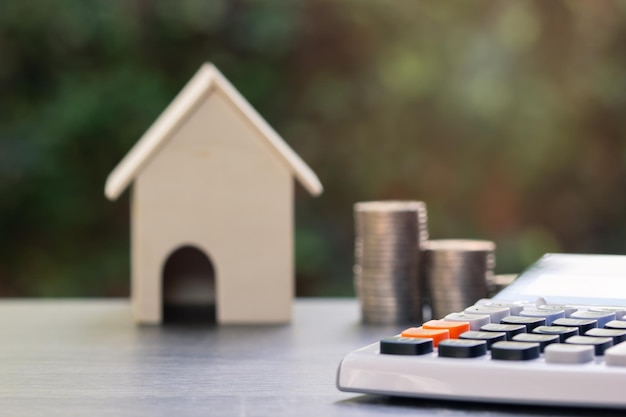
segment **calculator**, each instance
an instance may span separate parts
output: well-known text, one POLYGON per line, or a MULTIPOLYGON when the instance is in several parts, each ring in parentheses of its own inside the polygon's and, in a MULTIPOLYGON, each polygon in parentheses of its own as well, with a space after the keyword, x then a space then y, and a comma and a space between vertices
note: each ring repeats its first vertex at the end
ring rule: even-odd
POLYGON ((626 409, 626 255, 605 255, 547 254, 525 271, 510 285, 492 298, 478 300, 463 311, 455 311, 403 330, 350 353, 342 361, 337 372, 337 386, 340 391, 420 398, 522 404, 616 408, 626 409))

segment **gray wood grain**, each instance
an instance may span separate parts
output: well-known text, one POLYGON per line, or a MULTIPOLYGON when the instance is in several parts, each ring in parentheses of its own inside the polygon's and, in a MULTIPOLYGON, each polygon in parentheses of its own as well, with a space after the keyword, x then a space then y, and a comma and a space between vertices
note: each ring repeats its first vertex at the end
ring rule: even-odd
POLYGON ((616 411, 542 408, 398 399, 342 393, 335 388, 335 374, 340 360, 350 351, 402 330, 393 326, 364 326, 359 323, 358 306, 354 300, 317 299, 300 299, 295 302, 293 323, 280 326, 204 326, 198 325, 136 326, 132 323, 129 304, 124 300, 0 300, 0 416, 54 416, 83 415, 114 416, 339 416, 408 415, 485 416, 504 415, 562 416, 581 415, 621 415, 616 411))

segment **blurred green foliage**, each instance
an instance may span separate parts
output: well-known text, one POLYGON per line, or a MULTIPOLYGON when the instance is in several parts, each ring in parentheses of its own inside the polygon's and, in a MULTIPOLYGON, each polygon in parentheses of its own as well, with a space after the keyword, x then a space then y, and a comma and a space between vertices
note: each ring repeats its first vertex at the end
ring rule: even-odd
POLYGON ((498 273, 518 272, 547 251, 626 253, 626 2, 610 0, 437 2, 406 0, 283 1, 3 0, 0 4, 0 296, 109 296, 129 293, 129 222, 127 197, 112 204, 102 196, 106 176, 205 60, 213 62, 319 175, 327 192, 315 200, 297 190, 297 282, 299 295, 344 295, 352 293, 353 202, 375 199, 419 199, 428 204, 432 238, 484 238, 497 242, 498 273))

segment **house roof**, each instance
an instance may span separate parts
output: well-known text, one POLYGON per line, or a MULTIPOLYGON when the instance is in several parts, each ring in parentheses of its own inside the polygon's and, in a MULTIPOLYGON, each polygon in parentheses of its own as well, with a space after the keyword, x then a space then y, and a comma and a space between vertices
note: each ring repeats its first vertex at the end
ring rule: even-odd
POLYGON ((253 108, 222 74, 211 63, 205 63, 183 89, 108 176, 105 187, 105 194, 108 199, 115 200, 129 185, 149 162, 162 148, 173 135, 180 125, 184 123, 187 116, 193 112, 197 104, 208 97, 212 92, 219 90, 225 95, 261 135, 266 144, 272 149, 287 168, 310 194, 316 196, 322 193, 323 187, 317 176, 311 169, 284 141, 272 128, 253 108))

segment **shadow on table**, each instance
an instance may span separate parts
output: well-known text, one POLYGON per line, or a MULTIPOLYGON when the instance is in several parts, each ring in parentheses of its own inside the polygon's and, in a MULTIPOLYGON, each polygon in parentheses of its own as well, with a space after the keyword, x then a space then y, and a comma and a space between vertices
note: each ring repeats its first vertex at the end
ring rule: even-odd
POLYGON ((511 404, 504 404, 482 403, 394 397, 378 395, 363 395, 336 402, 340 407, 349 407, 360 408, 377 413, 382 411, 391 412, 395 415, 438 415, 443 414, 447 416, 464 415, 489 416, 546 416, 554 417, 565 416, 569 417, 586 416, 600 417, 615 416, 623 417, 626 413, 622 410, 605 409, 595 408, 553 407, 511 404))
POLYGON ((214 305, 187 305, 167 304, 163 306, 163 323, 166 325, 184 325, 188 324, 191 325, 216 326, 216 313, 214 305))

